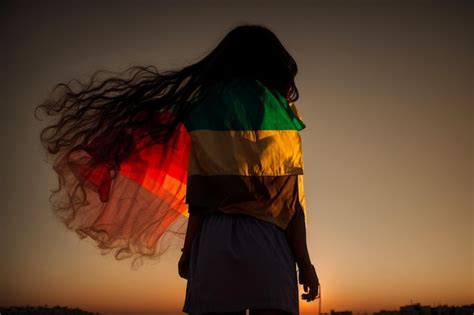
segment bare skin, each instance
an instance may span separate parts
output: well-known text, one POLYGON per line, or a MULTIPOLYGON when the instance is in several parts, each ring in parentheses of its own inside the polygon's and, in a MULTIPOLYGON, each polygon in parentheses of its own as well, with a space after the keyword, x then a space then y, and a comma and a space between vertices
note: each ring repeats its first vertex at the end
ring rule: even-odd
MULTIPOLYGON (((319 281, 314 267, 311 262, 307 247, 306 236, 305 219, 303 210, 300 207, 293 216, 285 231, 285 235, 294 255, 299 271, 299 284, 303 285, 304 291, 301 298, 308 302, 312 301, 318 296, 318 287, 319 281)), ((196 211, 190 215, 183 249, 183 253, 178 263, 178 273, 183 279, 188 279, 191 246, 194 239, 199 233, 205 216, 196 211)), ((285 315, 289 313, 280 310, 270 310, 256 309, 254 310, 249 310, 249 315, 285 315)), ((221 313, 225 315, 245 315, 245 310, 230 313, 221 313)), ((208 313, 202 315, 220 315, 220 313, 208 313)))
POLYGON ((314 267, 311 262, 307 247, 306 236, 305 218, 303 210, 299 207, 295 214, 293 216, 285 231, 285 235, 294 255, 299 271, 299 284, 303 284, 304 292, 301 297, 308 302, 313 301, 318 295, 318 289, 319 281, 314 267))

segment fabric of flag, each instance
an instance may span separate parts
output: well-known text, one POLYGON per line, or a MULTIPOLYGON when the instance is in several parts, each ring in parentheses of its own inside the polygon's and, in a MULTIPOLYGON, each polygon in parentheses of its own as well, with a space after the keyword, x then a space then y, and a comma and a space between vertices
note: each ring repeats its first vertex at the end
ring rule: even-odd
MULTIPOLYGON (((133 258, 132 267, 138 267, 143 264, 145 258, 156 260, 171 246, 181 248, 185 236, 189 213, 185 198, 187 175, 187 165, 190 148, 190 138, 182 122, 172 135, 171 139, 165 144, 158 143, 150 136, 142 137, 147 132, 146 127, 135 129, 130 135, 124 134, 119 136, 131 137, 132 153, 121 162, 119 170, 115 173, 112 166, 114 157, 122 152, 110 152, 108 144, 118 136, 113 134, 95 138, 86 150, 76 151, 71 157, 57 156, 53 167, 65 187, 51 198, 55 213, 68 229, 75 231, 81 239, 89 237, 95 242, 103 255, 113 252, 117 260, 133 258), (74 194, 83 185, 82 197, 88 202, 84 205, 77 201, 74 194), (97 155, 106 156, 105 162, 98 165, 92 162, 97 155)), ((170 112, 156 113, 155 122, 167 121, 170 112)))
POLYGON ((294 103, 288 103, 287 99, 275 90, 267 87, 257 79, 235 79, 230 81, 216 84, 207 97, 189 112, 184 122, 191 139, 191 147, 188 166, 188 176, 186 196, 186 203, 202 206, 209 211, 219 210, 229 213, 245 213, 275 224, 284 230, 299 206, 306 213, 303 182, 303 159, 301 138, 299 133, 305 126, 298 114, 294 103))
MULTIPOLYGON (((249 214, 285 229, 297 207, 301 207, 306 214, 303 181, 303 156, 299 131, 306 128, 294 105, 275 90, 268 88, 258 80, 234 79, 211 86, 204 99, 194 104, 184 120, 180 123, 167 143, 160 144, 150 137, 138 140, 138 135, 143 135, 147 131, 138 129, 123 137, 130 137, 133 149, 131 155, 121 163, 118 173, 112 174, 113 158, 120 152, 107 152, 107 145, 116 135, 104 136, 93 140, 87 149, 67 158, 60 156, 55 160, 54 168, 66 187, 55 203, 56 213, 69 229, 73 230, 82 238, 89 237, 95 241, 104 255, 114 250, 116 259, 134 258, 133 266, 143 263, 143 258, 156 259, 171 246, 181 247, 185 236, 189 212, 193 209, 220 210, 224 212, 249 214), (78 188, 80 182, 87 188, 82 192, 87 201, 85 206, 75 206, 75 201, 70 199, 71 193, 78 188), (109 156, 108 161, 98 165, 91 163, 98 154, 109 156)), ((171 113, 161 112, 156 115, 157 122, 168 119, 171 113)))

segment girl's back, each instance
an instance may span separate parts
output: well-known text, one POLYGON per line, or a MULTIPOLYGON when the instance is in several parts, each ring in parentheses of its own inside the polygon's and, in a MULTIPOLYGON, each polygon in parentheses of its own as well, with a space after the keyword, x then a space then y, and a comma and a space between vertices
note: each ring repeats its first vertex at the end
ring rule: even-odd
POLYGON ((191 149, 188 162, 188 173, 186 197, 186 203, 202 207, 210 211, 219 210, 226 213, 239 213, 248 214, 276 225, 285 230, 298 205, 304 209, 303 170, 303 158, 299 131, 306 127, 281 94, 257 80, 236 78, 229 81, 221 82, 210 88, 205 98, 191 109, 183 122, 191 138, 191 149))

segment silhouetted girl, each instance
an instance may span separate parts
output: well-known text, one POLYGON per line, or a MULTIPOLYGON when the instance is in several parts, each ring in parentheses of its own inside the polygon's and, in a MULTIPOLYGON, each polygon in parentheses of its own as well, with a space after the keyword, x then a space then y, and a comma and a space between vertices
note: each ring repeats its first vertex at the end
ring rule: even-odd
POLYGON ((183 311, 195 315, 210 313, 243 314, 249 309, 250 314, 299 314, 296 264, 299 270, 299 283, 304 285, 303 298, 311 302, 317 297, 319 282, 306 247, 306 212, 303 183, 303 156, 299 131, 306 127, 294 106, 299 94, 294 82, 298 66, 275 35, 267 28, 257 25, 243 25, 235 28, 203 59, 178 71, 158 72, 154 66, 129 68, 125 78, 120 75, 99 81, 94 74, 89 84, 79 83, 79 90, 75 92, 70 82, 56 85, 52 93, 59 91, 37 107, 58 119, 41 132, 41 139, 58 175, 59 187, 51 195, 52 206, 59 219, 82 238, 90 236, 106 254, 113 250, 117 260, 132 257, 135 268, 146 257, 157 260, 176 239, 183 250, 178 265, 179 275, 188 280, 183 311))

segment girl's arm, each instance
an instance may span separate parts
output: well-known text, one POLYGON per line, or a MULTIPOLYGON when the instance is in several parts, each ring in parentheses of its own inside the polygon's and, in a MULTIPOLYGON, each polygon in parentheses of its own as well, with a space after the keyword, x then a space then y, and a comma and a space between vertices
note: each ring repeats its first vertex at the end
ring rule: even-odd
POLYGON ((286 237, 294 254, 295 258, 297 264, 299 269, 306 269, 312 265, 310 257, 308 252, 306 239, 306 235, 305 218, 303 210, 299 206, 298 209, 293 216, 285 231, 286 237))
POLYGON ((315 268, 312 264, 308 252, 306 240, 306 233, 305 218, 303 210, 299 207, 291 220, 285 231, 285 235, 294 254, 295 259, 299 269, 299 277, 298 282, 303 285, 304 291, 308 293, 302 293, 301 297, 309 302, 313 300, 318 296, 319 286, 319 280, 315 268))
MULTIPOLYGON (((192 209, 189 215, 188 224, 185 239, 183 250, 183 254, 187 256, 190 254, 191 250, 192 243, 195 237, 199 232, 201 228, 205 215, 197 211, 193 212, 192 209)), ((195 206, 189 205, 189 206, 190 208, 195 206)))

